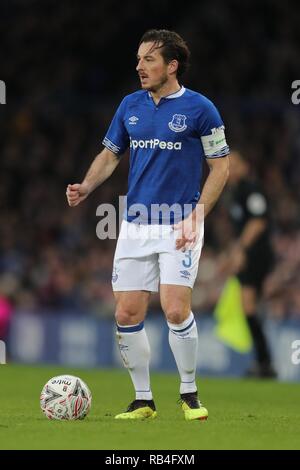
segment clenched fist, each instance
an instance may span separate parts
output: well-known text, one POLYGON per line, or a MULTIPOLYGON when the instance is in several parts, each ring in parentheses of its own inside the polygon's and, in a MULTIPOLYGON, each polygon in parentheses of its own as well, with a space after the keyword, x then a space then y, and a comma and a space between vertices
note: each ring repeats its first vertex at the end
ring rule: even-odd
POLYGON ((67 187, 66 194, 69 206, 71 207, 75 207, 76 206, 84 200, 86 199, 89 194, 89 191, 87 187, 83 184, 69 184, 67 187))

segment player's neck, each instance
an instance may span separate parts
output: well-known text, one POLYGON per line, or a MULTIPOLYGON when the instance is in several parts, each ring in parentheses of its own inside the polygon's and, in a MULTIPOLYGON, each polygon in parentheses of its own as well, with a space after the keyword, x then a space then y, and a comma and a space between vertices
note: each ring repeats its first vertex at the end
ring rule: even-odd
POLYGON ((164 83, 158 90, 152 91, 150 92, 153 99, 156 104, 158 104, 161 98, 165 97, 174 93, 178 92, 181 88, 177 80, 176 81, 169 83, 171 82, 164 83))

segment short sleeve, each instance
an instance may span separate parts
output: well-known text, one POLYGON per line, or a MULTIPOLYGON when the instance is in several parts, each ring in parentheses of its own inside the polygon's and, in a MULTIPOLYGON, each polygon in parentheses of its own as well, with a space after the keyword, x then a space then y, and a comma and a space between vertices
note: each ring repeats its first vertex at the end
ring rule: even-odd
POLYGON ((224 157, 229 154, 230 151, 226 141, 224 124, 218 111, 214 104, 211 101, 207 100, 204 109, 199 118, 198 125, 198 131, 200 135, 205 157, 208 158, 219 158, 224 157))
POLYGON ((121 156, 126 150, 129 146, 129 137, 126 128, 124 124, 124 119, 126 108, 126 98, 124 98, 117 110, 112 121, 108 130, 102 142, 103 145, 118 156, 121 156))

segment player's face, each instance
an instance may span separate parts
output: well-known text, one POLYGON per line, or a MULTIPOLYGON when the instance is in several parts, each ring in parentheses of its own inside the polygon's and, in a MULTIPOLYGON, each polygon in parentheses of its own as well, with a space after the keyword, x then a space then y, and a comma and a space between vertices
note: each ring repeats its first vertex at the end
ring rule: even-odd
POLYGON ((162 87, 169 79, 169 64, 166 64, 161 54, 161 49, 156 47, 155 42, 147 42, 141 44, 138 51, 137 56, 138 63, 136 69, 139 75, 141 83, 141 87, 146 90, 152 91, 156 91, 162 87))

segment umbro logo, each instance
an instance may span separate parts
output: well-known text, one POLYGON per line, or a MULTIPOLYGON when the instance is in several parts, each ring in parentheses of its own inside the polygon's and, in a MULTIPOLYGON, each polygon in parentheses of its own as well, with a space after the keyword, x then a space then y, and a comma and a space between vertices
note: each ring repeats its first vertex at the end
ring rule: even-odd
POLYGON ((136 124, 139 119, 139 118, 135 116, 131 116, 129 119, 129 124, 134 125, 136 124))
POLYGON ((187 279, 189 279, 191 274, 189 271, 185 270, 181 271, 180 270, 181 277, 187 279))

